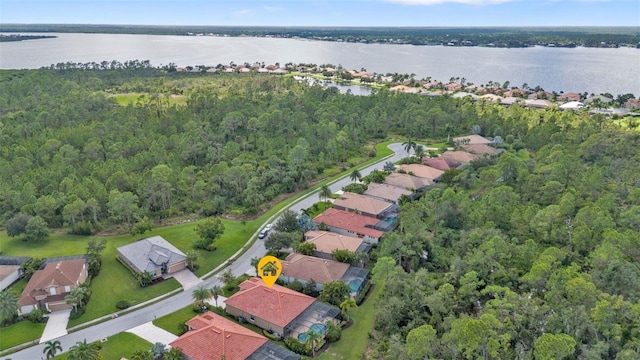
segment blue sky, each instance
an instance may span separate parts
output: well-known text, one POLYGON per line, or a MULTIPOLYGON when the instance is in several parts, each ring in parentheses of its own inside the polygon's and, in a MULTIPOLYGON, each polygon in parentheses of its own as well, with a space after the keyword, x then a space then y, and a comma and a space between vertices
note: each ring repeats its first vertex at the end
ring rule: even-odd
POLYGON ((346 0, 208 0, 130 0, 122 1, 100 0, 0 0, 0 23, 48 23, 103 24, 180 25, 220 25, 309 26, 640 26, 640 0, 346 0))

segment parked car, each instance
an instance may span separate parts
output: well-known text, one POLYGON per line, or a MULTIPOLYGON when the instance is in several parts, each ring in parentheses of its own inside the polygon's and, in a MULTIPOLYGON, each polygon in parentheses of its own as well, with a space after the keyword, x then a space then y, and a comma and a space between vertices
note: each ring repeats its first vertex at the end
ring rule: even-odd
POLYGON ((264 239, 266 237, 267 233, 267 232, 268 231, 264 230, 260 232, 258 238, 260 239, 264 239))
POLYGON ((264 230, 268 232, 271 231, 272 227, 273 227, 272 224, 268 224, 266 225, 264 230))

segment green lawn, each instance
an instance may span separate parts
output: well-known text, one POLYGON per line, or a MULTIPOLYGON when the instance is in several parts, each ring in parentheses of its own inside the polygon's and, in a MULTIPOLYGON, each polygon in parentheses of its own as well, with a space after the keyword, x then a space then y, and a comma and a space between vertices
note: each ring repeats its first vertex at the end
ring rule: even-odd
POLYGON ((367 300, 357 308, 352 310, 350 314, 353 321, 353 325, 343 331, 341 339, 338 342, 334 343, 318 357, 319 360, 348 359, 361 359, 366 349, 368 341, 368 335, 373 329, 375 313, 375 301, 381 294, 384 287, 381 283, 380 285, 376 286, 367 300))
MULTIPOLYGON (((325 201, 321 201, 316 203, 311 207, 309 209, 309 215, 312 219, 316 216, 324 212, 327 208, 327 204, 325 201), (314 209, 317 204, 317 210, 314 209)), ((332 205, 330 202, 328 207, 332 207, 332 205)))
POLYGON ((193 311, 193 304, 191 304, 177 311, 161 317, 153 321, 153 324, 174 334, 175 335, 180 336, 179 326, 194 317, 199 315, 193 311))
POLYGON ((0 351, 33 340, 39 339, 41 337, 46 323, 33 323, 27 320, 25 320, 0 329, 0 351))
MULTIPOLYGON (((119 360, 123 358, 130 358, 134 352, 141 350, 143 351, 150 350, 153 344, 133 334, 124 332, 108 337, 106 341, 101 343, 102 349, 100 350, 101 360, 119 360)), ((55 357, 56 360, 67 360, 66 352, 70 349, 63 349, 65 353, 55 357)))

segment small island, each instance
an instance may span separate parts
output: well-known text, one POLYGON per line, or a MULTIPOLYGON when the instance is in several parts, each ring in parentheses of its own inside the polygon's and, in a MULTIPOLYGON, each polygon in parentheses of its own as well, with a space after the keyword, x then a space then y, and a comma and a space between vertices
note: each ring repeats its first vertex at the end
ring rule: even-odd
POLYGON ((58 36, 44 35, 31 35, 11 34, 0 34, 0 42, 14 42, 28 40, 33 40, 51 38, 55 38, 58 36))

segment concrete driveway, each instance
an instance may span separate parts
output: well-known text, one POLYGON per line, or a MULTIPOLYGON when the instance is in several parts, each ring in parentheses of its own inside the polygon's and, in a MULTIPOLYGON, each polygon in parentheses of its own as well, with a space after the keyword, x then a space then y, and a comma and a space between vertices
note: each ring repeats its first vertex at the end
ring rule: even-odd
POLYGON ((169 275, 178 281, 182 286, 185 291, 198 285, 203 281, 196 276, 188 269, 184 269, 169 275))
POLYGON ((132 333, 148 341, 153 344, 157 342, 167 345, 179 337, 163 329, 156 326, 151 322, 146 322, 146 323, 130 329, 126 332, 132 333))
POLYGON ((68 334, 66 330, 71 310, 71 309, 67 310, 63 310, 50 313, 49 317, 42 335, 40 339, 40 343, 46 342, 68 334))

